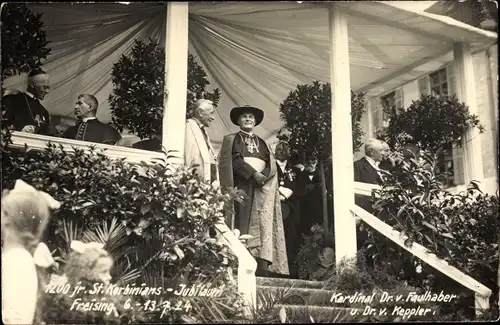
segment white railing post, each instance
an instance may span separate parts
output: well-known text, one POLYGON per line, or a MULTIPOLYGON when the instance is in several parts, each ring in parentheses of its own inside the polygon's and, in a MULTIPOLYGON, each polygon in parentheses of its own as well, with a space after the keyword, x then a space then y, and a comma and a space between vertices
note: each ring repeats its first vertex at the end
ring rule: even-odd
POLYGON ((354 204, 354 187, 353 158, 351 115, 351 101, 349 55, 348 41, 347 18, 333 2, 329 7, 330 66, 331 99, 332 149, 332 166, 334 209, 335 252, 337 266, 343 258, 355 259, 357 251, 356 220, 351 216, 350 209, 354 204))
MULTIPOLYGON (((189 6, 188 2, 168 2, 167 7, 165 61, 164 100, 163 122, 162 129, 162 145, 168 150, 176 151, 171 154, 183 158, 184 152, 185 125, 186 115, 187 87, 188 59, 188 26, 189 6)), ((172 159, 171 163, 182 164, 183 159, 172 159)))
POLYGON ((237 280, 238 290, 243 297, 247 305, 244 311, 246 316, 250 317, 257 304, 256 279, 255 272, 257 267, 257 263, 254 258, 246 248, 229 228, 223 220, 215 226, 215 227, 222 242, 228 246, 238 259, 238 278, 237 280))
MULTIPOLYGON (((400 232, 395 230, 389 225, 368 212, 357 205, 352 205, 352 212, 353 216, 360 219, 372 228, 433 268, 474 292, 475 296, 475 307, 477 316, 481 316, 484 312, 490 308, 489 300, 492 294, 491 290, 476 280, 439 258, 434 254, 430 252, 420 244, 413 242, 411 246, 407 246, 405 243, 408 237, 400 232)), ((359 194, 363 195, 371 185, 360 183, 356 183, 356 190, 359 194)))
MULTIPOLYGON (((471 114, 479 115, 477 105, 474 73, 473 64, 473 59, 470 44, 461 42, 453 45, 454 67, 456 79, 456 91, 458 99, 466 104, 469 108, 471 114)), ((466 185, 473 180, 483 181, 484 177, 483 169, 481 143, 481 138, 478 129, 468 129, 464 135, 462 140, 464 151, 464 162, 465 168, 464 172, 466 185)))

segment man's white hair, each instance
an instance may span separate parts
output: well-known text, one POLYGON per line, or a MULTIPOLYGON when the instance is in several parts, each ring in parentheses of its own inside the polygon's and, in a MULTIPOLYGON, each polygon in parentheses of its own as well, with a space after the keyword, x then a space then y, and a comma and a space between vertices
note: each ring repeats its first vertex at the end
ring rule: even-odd
POLYGON ((366 141, 364 151, 365 149, 365 155, 371 157, 373 152, 376 151, 377 151, 383 148, 383 146, 388 145, 383 141, 375 138, 371 138, 366 141))
POLYGON ((212 106, 213 105, 213 101, 206 99, 197 99, 194 105, 194 109, 196 110, 200 109, 204 109, 205 108, 204 106, 208 105, 212 106))
POLYGON ((199 117, 199 114, 205 110, 210 107, 213 107, 213 103, 211 100, 205 99, 199 99, 195 101, 191 107, 190 111, 189 111, 191 116, 194 117, 199 117))

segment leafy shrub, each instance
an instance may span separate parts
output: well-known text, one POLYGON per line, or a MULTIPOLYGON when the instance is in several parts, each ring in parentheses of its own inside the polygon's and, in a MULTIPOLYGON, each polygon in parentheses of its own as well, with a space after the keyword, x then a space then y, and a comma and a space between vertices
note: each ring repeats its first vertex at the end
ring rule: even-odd
POLYGON ((2 180, 5 173, 4 169, 9 165, 8 160, 9 158, 7 153, 9 149, 8 148, 10 144, 12 144, 11 134, 11 130, 7 126, 5 122, 5 116, 6 110, 2 109, 1 115, 0 132, 1 130, 0 139, 0 146, 1 163, 2 165, 1 170, 1 174, 2 180))
MULTIPOLYGON (((490 265, 497 260, 498 234, 487 230, 500 225, 496 214, 498 210, 498 196, 482 195, 477 182, 471 182, 467 191, 455 195, 441 188, 441 184, 436 178, 432 168, 427 168, 414 159, 410 159, 399 164, 397 168, 385 174, 383 185, 378 192, 379 198, 375 205, 381 218, 393 225, 395 230, 404 231, 405 235, 409 236, 408 245, 412 242, 417 242, 448 262, 463 268, 465 272, 473 272, 479 264, 486 264, 490 265), (472 252, 470 248, 481 247, 472 252)), ((427 162, 432 166, 436 163, 428 158, 427 162)))
MULTIPOLYGON (((286 99, 281 103, 280 107, 281 117, 290 133, 289 142, 290 148, 293 153, 306 153, 306 157, 315 157, 325 162, 331 161, 331 89, 329 83, 321 83, 317 81, 310 85, 298 85, 296 89, 290 92, 286 99)), ((359 93, 351 92, 351 105, 352 113, 351 118, 353 134, 353 149, 355 153, 362 145, 361 140, 363 133, 360 123, 365 107, 365 100, 364 93, 359 93)))
MULTIPOLYGON (((328 197, 331 193, 326 184, 326 173, 331 160, 332 151, 331 134, 331 88, 329 83, 322 83, 316 81, 312 84, 300 85, 288 95, 280 105, 281 118, 289 132, 287 141, 289 145, 291 153, 306 159, 317 159, 321 181, 322 207, 324 234, 325 238, 329 229, 328 210, 328 197)), ((362 145, 361 138, 364 134, 360 123, 365 107, 365 94, 351 92, 351 116, 352 130, 353 152, 357 151, 362 145)))
POLYGON ((1 42, 2 46, 1 48, 2 80, 8 77, 19 74, 28 72, 33 69, 38 68, 42 65, 41 61, 47 58, 51 50, 47 46, 49 42, 46 39, 46 32, 42 29, 44 24, 41 18, 42 14, 35 14, 23 3, 8 3, 2 7, 1 17, 2 25, 1 42))
MULTIPOLYGON (((498 264, 498 232, 490 229, 498 229, 500 222, 497 215, 499 206, 498 196, 482 194, 476 182, 471 182, 465 192, 454 195, 443 189, 434 172, 435 160, 426 155, 424 164, 415 158, 401 160, 391 172, 384 173, 384 181, 375 204, 378 217, 408 237, 405 244, 409 246, 416 242, 428 249, 427 250, 493 290, 492 305, 495 305, 498 292, 497 278, 498 264)), ((391 273, 427 290, 440 290, 453 291, 467 298, 468 289, 461 288, 453 281, 427 266, 382 236, 371 231, 370 238, 364 245, 377 265, 389 265, 393 268, 391 273), (414 271, 418 264, 422 268, 421 275, 414 271)), ((464 300, 457 299, 455 303, 464 305, 464 300)))
POLYGON ((334 240, 333 236, 324 237, 324 228, 316 224, 311 227, 311 235, 302 235, 304 238, 304 243, 300 248, 297 258, 297 271, 299 279, 310 280, 323 280, 325 276, 328 276, 334 266, 335 259, 334 254, 334 240))
POLYGON ((482 133, 484 128, 480 123, 478 117, 469 113, 469 109, 465 103, 461 102, 454 96, 443 96, 421 95, 420 99, 412 101, 408 108, 392 108, 387 111, 389 119, 389 125, 384 131, 382 136, 393 148, 398 141, 402 144, 409 143, 418 144, 421 148, 430 152, 436 153, 446 145, 453 144, 461 146, 462 137, 467 129, 477 127, 482 133))
MULTIPOLYGON (((129 56, 122 55, 119 61, 115 63, 112 72, 113 92, 109 97, 112 120, 120 131, 127 128, 142 139, 149 138, 156 134, 161 134, 162 119, 163 115, 165 49, 151 38, 148 43, 136 40, 132 52, 129 56)), ((193 55, 188 56, 188 85, 187 113, 189 117, 189 109, 195 98, 206 98, 212 100, 217 107, 220 96, 220 92, 218 88, 211 93, 205 88, 210 84, 205 71, 196 61, 193 55)))
POLYGON ((0 149, 0 153, 4 154, 2 153, 7 149, 8 145, 12 143, 11 136, 11 130, 7 127, 5 122, 6 120, 6 111, 2 109, 1 116, 1 138, 0 145, 1 145, 0 149))
MULTIPOLYGON (((230 211, 229 205, 242 194, 236 190, 223 194, 197 178, 192 168, 181 167, 176 169, 162 163, 155 163, 151 165, 132 165, 122 160, 112 160, 96 149, 67 151, 50 143, 44 151, 12 154, 8 177, 3 179, 5 185, 19 177, 36 188, 47 192, 63 203, 51 221, 49 245, 60 250, 60 257, 64 259, 64 251, 72 239, 106 242, 106 247, 112 254, 119 268, 114 276, 121 283, 134 282, 167 288, 183 284, 211 283, 213 287, 226 287, 229 291, 234 284, 228 272, 236 272, 237 260, 228 248, 207 235, 210 228, 230 211)), ((173 322, 181 321, 178 313, 170 316, 173 322)))

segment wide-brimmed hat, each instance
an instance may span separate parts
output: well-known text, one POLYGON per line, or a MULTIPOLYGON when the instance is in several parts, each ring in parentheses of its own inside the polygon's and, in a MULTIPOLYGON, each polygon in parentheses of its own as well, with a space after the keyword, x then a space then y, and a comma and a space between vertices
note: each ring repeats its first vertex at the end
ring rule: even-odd
POLYGON ((231 110, 230 114, 230 118, 233 123, 233 124, 238 125, 238 120, 241 114, 248 113, 250 113, 254 115, 256 121, 255 126, 259 125, 263 120, 264 116, 264 111, 256 107, 255 107, 248 105, 247 105, 239 107, 235 107, 231 110))

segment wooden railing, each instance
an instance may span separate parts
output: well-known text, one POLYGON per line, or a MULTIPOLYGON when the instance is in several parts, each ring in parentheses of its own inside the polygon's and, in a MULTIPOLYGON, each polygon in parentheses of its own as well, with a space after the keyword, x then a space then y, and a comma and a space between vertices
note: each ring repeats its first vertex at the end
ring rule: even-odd
MULTIPOLYGON (((129 162, 137 164, 144 163, 153 163, 155 160, 160 161, 164 161, 166 157, 164 153, 148 151, 125 147, 92 143, 74 140, 45 136, 19 132, 12 132, 12 148, 23 148, 27 146, 29 150, 44 150, 47 146, 48 142, 63 146, 64 150, 71 151, 75 149, 88 150, 93 146, 100 149, 104 149, 103 154, 113 159, 120 159, 124 158, 129 162)), ((245 314, 250 315, 251 311, 256 305, 256 280, 255 273, 257 266, 256 261, 246 248, 224 222, 215 225, 220 239, 228 246, 238 259, 238 290, 244 298, 247 305, 245 309, 245 314)))
POLYGON ((224 222, 221 222, 215 226, 219 236, 223 241, 232 251, 238 257, 238 290, 247 304, 245 311, 246 315, 250 316, 253 308, 256 306, 256 278, 255 273, 257 266, 257 262, 244 245, 239 240, 224 222))
POLYGON ((157 159, 165 159, 165 153, 149 151, 126 147, 93 143, 81 141, 41 135, 19 132, 12 132, 12 147, 17 148, 23 148, 26 144, 29 150, 44 150, 49 142, 58 145, 62 145, 64 149, 70 151, 74 148, 82 150, 89 150, 89 146, 94 146, 105 151, 102 153, 111 158, 116 159, 126 158, 126 160, 132 163, 151 162, 157 159))
MULTIPOLYGON (((493 291, 482 284, 446 262, 430 252, 424 247, 415 242, 409 247, 404 244, 408 237, 395 230, 390 226, 365 210, 356 205, 352 209, 353 216, 360 219, 387 238, 438 271, 471 290, 475 293, 475 307, 477 315, 481 315, 483 311, 490 309, 489 299, 493 291)), ((379 186, 370 184, 355 182, 355 194, 371 196, 373 190, 378 189, 379 186)))

